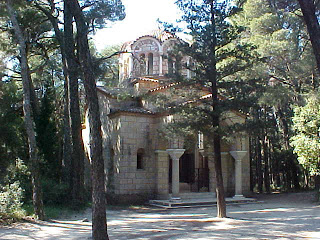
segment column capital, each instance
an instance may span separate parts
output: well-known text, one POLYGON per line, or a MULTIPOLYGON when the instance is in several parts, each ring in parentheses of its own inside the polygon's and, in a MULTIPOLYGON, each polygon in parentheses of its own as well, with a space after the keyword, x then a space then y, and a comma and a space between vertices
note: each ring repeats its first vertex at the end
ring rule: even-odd
POLYGON ((230 151, 230 153, 232 156, 236 161, 240 161, 244 158, 248 151, 230 151))
POLYGON ((185 150, 186 149, 168 149, 165 151, 169 154, 173 161, 174 160, 179 160, 180 157, 184 154, 185 150))

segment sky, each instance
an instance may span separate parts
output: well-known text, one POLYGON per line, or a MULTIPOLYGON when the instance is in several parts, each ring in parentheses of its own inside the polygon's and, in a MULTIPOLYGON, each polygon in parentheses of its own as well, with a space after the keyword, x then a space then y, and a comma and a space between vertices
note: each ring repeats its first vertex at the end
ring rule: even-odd
POLYGON ((97 48, 99 51, 103 49, 109 45, 120 44, 129 41, 134 40, 140 36, 144 35, 158 28, 157 18, 162 21, 174 23, 179 15, 179 11, 176 5, 174 4, 175 0, 122 0, 122 2, 125 7, 126 14, 126 18, 122 21, 111 23, 109 28, 98 30, 93 38, 97 48))

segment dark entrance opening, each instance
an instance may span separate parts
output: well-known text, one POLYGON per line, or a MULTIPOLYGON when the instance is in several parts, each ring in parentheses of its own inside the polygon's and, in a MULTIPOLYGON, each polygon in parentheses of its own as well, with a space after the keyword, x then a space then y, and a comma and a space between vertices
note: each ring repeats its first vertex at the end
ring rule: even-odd
POLYGON ((192 153, 185 153, 180 157, 179 166, 179 173, 180 181, 181 183, 185 183, 192 184, 194 181, 195 165, 195 161, 194 154, 192 153))
MULTIPOLYGON (((209 177, 208 158, 206 157, 199 156, 199 162, 195 168, 195 157, 194 153, 186 152, 180 157, 179 164, 179 182, 184 185, 184 189, 180 189, 180 191, 186 190, 192 192, 204 192, 209 191, 209 177)), ((170 190, 171 192, 172 180, 172 160, 173 159, 169 158, 169 176, 170 190)), ((183 185, 180 185, 181 188, 183 185)))

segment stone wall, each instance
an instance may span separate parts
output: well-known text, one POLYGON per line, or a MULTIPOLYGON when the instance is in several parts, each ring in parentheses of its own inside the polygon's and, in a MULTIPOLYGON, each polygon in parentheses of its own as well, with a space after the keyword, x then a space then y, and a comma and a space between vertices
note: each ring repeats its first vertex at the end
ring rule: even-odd
POLYGON ((114 157, 115 161, 114 170, 114 193, 119 196, 134 195, 137 197, 149 197, 155 195, 156 181, 156 166, 154 149, 155 150, 155 125, 154 117, 148 115, 128 113, 121 113, 121 115, 115 116, 111 119, 114 124, 114 130, 118 131, 118 136, 113 136, 111 145, 114 150, 114 157), (137 160, 137 154, 139 149, 143 149, 142 169, 138 169, 137 160))

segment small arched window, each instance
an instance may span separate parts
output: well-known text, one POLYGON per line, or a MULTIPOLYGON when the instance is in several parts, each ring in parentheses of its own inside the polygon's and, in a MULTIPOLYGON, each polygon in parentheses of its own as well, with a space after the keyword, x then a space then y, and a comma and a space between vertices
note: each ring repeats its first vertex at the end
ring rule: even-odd
POLYGON ((144 152, 144 149, 140 148, 139 150, 138 148, 137 155, 137 169, 144 169, 144 154, 145 156, 144 152))
POLYGON ((128 76, 128 71, 129 63, 129 59, 127 60, 125 60, 124 65, 124 77, 127 78, 128 76))
POLYGON ((147 73, 148 75, 152 75, 153 73, 153 55, 154 54, 150 53, 148 55, 148 66, 147 71, 148 69, 147 73))

